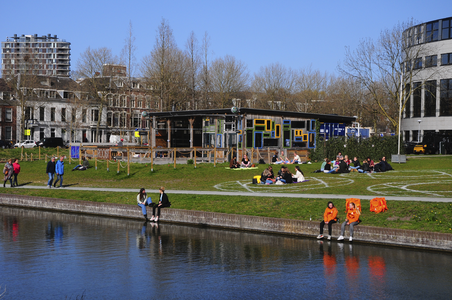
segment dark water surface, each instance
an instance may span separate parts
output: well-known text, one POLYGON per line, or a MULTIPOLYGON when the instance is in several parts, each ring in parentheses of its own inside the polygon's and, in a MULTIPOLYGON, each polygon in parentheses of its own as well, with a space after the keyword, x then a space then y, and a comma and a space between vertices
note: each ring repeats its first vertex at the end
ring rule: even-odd
POLYGON ((363 299, 452 299, 452 254, 422 251, 367 245, 331 242, 320 243, 316 240, 165 224, 154 226, 139 221, 28 210, 0 207, 0 278, 1 292, 6 286, 6 293, 3 299, 81 299, 136 299, 363 299))

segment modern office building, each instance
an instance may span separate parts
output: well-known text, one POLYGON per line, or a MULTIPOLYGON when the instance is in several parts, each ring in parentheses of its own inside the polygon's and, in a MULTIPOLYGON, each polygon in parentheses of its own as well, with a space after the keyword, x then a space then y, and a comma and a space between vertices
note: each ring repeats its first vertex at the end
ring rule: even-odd
POLYGON ((408 142, 417 142, 422 141, 423 136, 434 132, 452 136, 452 17, 450 17, 419 24, 409 28, 404 33, 404 37, 407 45, 412 49, 411 53, 416 53, 416 57, 410 61, 410 66, 417 72, 413 72, 413 78, 411 86, 412 94, 409 100, 406 104, 401 124, 404 140, 408 142))
POLYGON ((35 35, 20 35, 14 34, 14 37, 7 37, 6 41, 1 43, 2 59, 2 73, 3 77, 19 74, 29 74, 66 77, 70 76, 70 43, 57 37, 57 35, 51 36, 50 34, 41 36, 35 35))

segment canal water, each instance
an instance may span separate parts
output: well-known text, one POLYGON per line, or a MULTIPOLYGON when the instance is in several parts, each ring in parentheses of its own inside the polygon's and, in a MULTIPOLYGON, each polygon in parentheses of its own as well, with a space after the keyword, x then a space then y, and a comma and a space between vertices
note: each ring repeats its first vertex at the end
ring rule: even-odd
POLYGON ((0 279, 1 293, 6 289, 3 299, 329 299, 450 299, 452 294, 452 255, 448 253, 432 252, 370 245, 319 241, 311 239, 165 224, 156 225, 146 224, 141 221, 0 207, 0 279))

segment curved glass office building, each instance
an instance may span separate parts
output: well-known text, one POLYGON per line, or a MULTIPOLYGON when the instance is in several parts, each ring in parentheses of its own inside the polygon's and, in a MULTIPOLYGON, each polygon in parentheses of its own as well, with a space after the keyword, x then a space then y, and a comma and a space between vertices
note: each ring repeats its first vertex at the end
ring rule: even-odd
POLYGON ((411 89, 412 94, 406 106, 402 116, 401 130, 405 141, 417 142, 422 140, 423 135, 436 132, 452 136, 452 17, 427 22, 408 28, 404 33, 405 43, 410 47, 411 59, 407 60, 412 76, 411 86, 407 84, 406 89, 411 89))

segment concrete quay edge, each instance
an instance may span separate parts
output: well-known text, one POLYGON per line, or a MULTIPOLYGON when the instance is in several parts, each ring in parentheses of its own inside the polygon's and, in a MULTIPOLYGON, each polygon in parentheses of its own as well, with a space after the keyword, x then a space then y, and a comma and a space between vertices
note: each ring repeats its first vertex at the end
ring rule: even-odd
MULTIPOLYGON (((167 222, 195 226, 203 226, 277 234, 308 237, 316 237, 319 233, 319 222, 254 216, 197 211, 167 208, 161 210, 161 222, 167 222)), ((83 214, 97 215, 111 217, 143 220, 142 212, 140 207, 132 205, 76 200, 71 200, 20 195, 0 194, 0 205, 5 206, 83 214)), ((452 234, 376 227, 360 225, 355 227, 354 242, 386 245, 444 251, 452 252, 452 234)), ((340 232, 340 224, 333 224, 333 240, 336 240, 340 232)), ((345 243, 348 243, 348 228, 347 226, 345 243)), ((327 232, 327 227, 324 227, 324 236, 327 232)), ((152 212, 148 210, 148 216, 152 212)))

